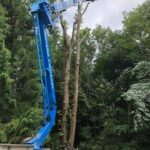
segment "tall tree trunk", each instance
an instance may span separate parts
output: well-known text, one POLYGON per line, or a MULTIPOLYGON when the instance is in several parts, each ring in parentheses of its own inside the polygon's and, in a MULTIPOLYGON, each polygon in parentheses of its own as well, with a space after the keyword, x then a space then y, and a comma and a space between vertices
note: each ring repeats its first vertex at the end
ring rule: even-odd
MULTIPOLYGON (((70 78, 70 74, 71 58, 72 50, 72 46, 71 42, 67 33, 67 27, 65 22, 62 16, 61 18, 61 24, 63 31, 64 43, 65 51, 64 49, 65 57, 65 67, 64 84, 64 92, 63 103, 63 107, 62 112, 63 110, 62 119, 62 131, 63 135, 62 136, 62 140, 63 148, 66 150, 67 140, 68 135, 67 128, 67 120, 69 105, 69 88, 70 78)), ((57 3, 61 2, 61 0, 56 0, 57 3)))
POLYGON ((63 122, 62 126, 63 134, 63 143, 66 144, 67 144, 67 136, 68 138, 67 131, 67 120, 69 105, 69 86, 70 76, 70 72, 71 56, 71 52, 69 51, 65 59, 66 59, 65 68, 65 77, 64 90, 64 94, 63 109, 63 122))
POLYGON ((69 89, 70 73, 71 57, 71 44, 69 40, 69 38, 67 34, 67 31, 66 26, 63 21, 63 19, 61 19, 61 23, 63 30, 64 37, 65 53, 65 70, 64 85, 64 91, 63 106, 63 111, 62 122, 63 120, 62 127, 62 133, 63 131, 62 141, 64 145, 64 147, 67 143, 67 118, 68 114, 69 100, 69 89))
POLYGON ((74 85, 74 95, 73 99, 72 112, 70 120, 70 126, 69 135, 68 146, 67 144, 68 150, 73 150, 74 148, 75 135, 76 129, 77 116, 78 102, 79 86, 79 74, 80 58, 81 44, 85 37, 84 36, 81 40, 80 36, 80 32, 82 20, 82 18, 87 9, 89 4, 87 4, 87 5, 83 11, 82 13, 82 4, 78 4, 78 11, 76 20, 77 24, 76 35, 76 60, 75 64, 74 85))
POLYGON ((79 3, 78 8, 77 23, 76 41, 76 57, 75 70, 74 89, 74 95, 73 99, 72 112, 72 117, 70 121, 70 128, 68 146, 68 150, 73 150, 74 142, 75 138, 76 124, 77 113, 78 101, 79 81, 79 72, 80 56, 80 29, 82 17, 81 14, 81 6, 79 3))
POLYGON ((73 149, 74 144, 76 127, 77 110, 78 104, 78 96, 79 78, 79 73, 80 55, 81 43, 83 39, 80 38, 80 31, 82 19, 82 17, 86 11, 88 7, 88 4, 82 13, 81 7, 82 9, 82 4, 79 4, 78 7, 78 12, 73 25, 72 35, 71 38, 68 36, 67 31, 67 27, 62 17, 61 20, 61 25, 63 29, 64 42, 65 50, 65 67, 64 90, 63 109, 63 113, 62 122, 63 120, 62 127, 62 133, 63 131, 62 141, 64 150, 73 150, 74 148, 73 149), (74 93, 73 104, 71 112, 71 117, 69 118, 69 95, 70 76, 71 59, 72 53, 72 49, 74 43, 76 46, 76 55, 75 74, 74 89, 74 93))
POLYGON ((62 130, 63 134, 62 139, 63 146, 65 150, 67 149, 67 144, 68 132, 67 127, 68 129, 68 123, 67 123, 69 106, 69 94, 70 72, 71 62, 72 50, 72 46, 74 42, 74 36, 76 23, 74 23, 73 28, 72 34, 72 38, 70 39, 67 33, 67 27, 62 17, 61 20, 61 25, 63 29, 64 42, 65 50, 65 69, 64 86, 64 92, 63 107, 63 111, 62 122, 63 120, 62 126, 62 130))

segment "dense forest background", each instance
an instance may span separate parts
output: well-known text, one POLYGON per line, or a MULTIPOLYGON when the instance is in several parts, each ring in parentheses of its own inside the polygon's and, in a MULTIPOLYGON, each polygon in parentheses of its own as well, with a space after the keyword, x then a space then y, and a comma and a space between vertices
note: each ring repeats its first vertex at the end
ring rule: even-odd
MULTIPOLYGON (((81 58, 79 90, 79 100, 75 146, 81 150, 150 150, 150 1, 148 1, 131 12, 124 12, 123 29, 121 30, 113 31, 109 28, 104 28, 100 25, 97 25, 94 30, 88 28, 80 30, 83 35, 87 29, 89 31, 81 46, 81 58)), ((33 136, 41 125, 42 117, 42 100, 39 73, 37 63, 31 18, 29 11, 31 0, 0 0, 0 143, 22 143, 24 138, 33 136)), ((49 39, 52 51, 51 51, 53 66, 57 98, 58 112, 56 125, 51 134, 46 141, 45 145, 53 147, 55 150, 60 149, 61 130, 60 129, 61 123, 60 118, 62 111, 62 105, 64 78, 64 53, 63 36, 59 29, 55 29, 49 39)), ((71 71, 72 75, 74 71, 75 52, 73 54, 71 71)), ((71 93, 74 91, 71 87, 71 93)))

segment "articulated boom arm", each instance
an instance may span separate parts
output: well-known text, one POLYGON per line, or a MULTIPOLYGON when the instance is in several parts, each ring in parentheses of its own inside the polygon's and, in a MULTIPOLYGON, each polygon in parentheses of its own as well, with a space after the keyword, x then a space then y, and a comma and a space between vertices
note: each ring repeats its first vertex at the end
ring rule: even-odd
POLYGON ((63 11, 65 11, 69 8, 76 5, 77 3, 81 2, 92 1, 92 2, 96 0, 69 0, 63 1, 59 3, 57 2, 52 3, 54 4, 49 4, 48 0, 39 0, 39 2, 36 2, 32 4, 32 8, 31 10, 32 14, 38 13, 43 20, 44 22, 44 24, 47 28, 48 26, 50 27, 54 27, 56 23, 60 18, 61 15, 63 11))
MULTIPOLYGON (((42 148, 43 143, 53 127, 55 123, 56 113, 56 100, 54 84, 53 78, 51 61, 50 50, 48 43, 48 38, 47 34, 48 30, 47 28, 53 28, 58 20, 60 19, 61 13, 67 9, 68 8, 78 3, 79 2, 86 1, 84 0, 73 0, 63 1, 59 3, 55 2, 53 4, 49 4, 48 0, 39 0, 39 1, 32 4, 31 12, 32 14, 33 21, 34 27, 34 31, 36 43, 36 50, 38 58, 38 63, 40 72, 40 76, 42 89, 43 103, 44 103, 43 107, 44 111, 43 110, 44 116, 44 120, 42 126, 38 132, 37 135, 27 142, 27 144, 33 144, 34 146, 34 150, 41 150, 42 148)), ((91 0, 86 0, 89 1, 91 0)))

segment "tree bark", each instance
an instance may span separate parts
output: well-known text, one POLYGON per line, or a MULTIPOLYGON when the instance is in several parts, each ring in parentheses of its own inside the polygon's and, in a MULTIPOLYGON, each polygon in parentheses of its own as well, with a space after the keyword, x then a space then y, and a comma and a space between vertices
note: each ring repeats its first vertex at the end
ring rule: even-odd
POLYGON ((74 95, 73 99, 72 112, 70 120, 70 125, 69 138, 67 148, 68 146, 68 150, 73 150, 74 148, 75 135, 76 129, 77 116, 78 102, 79 85, 79 74, 80 58, 81 44, 84 38, 85 38, 84 36, 81 40, 80 36, 80 32, 82 20, 82 18, 87 9, 89 4, 87 4, 87 5, 83 11, 82 13, 82 4, 78 4, 78 11, 76 20, 77 24, 76 35, 76 60, 75 64, 74 85, 74 95))
POLYGON ((82 20, 82 18, 88 7, 88 4, 85 8, 82 13, 81 7, 82 9, 82 4, 78 4, 78 12, 73 25, 72 35, 71 38, 68 36, 67 31, 67 27, 62 17, 61 20, 61 24, 63 31, 64 40, 65 52, 65 68, 64 87, 64 92, 63 107, 63 111, 62 122, 63 120, 62 126, 62 130, 63 134, 62 137, 63 149, 66 150, 72 150, 74 149, 74 145, 76 126, 77 110, 78 104, 78 100, 79 82, 79 70, 80 58, 81 42, 84 40, 80 38, 80 31, 82 20), (69 107, 69 95, 70 75, 71 61, 72 53, 72 49, 74 43, 76 46, 76 56, 75 71, 74 88, 74 92, 73 103, 72 108, 69 107), (69 109, 71 109, 71 117, 69 119, 69 109))
POLYGON ((64 85, 64 91, 63 106, 63 111, 62 122, 63 120, 62 126, 62 130, 63 134, 62 138, 63 146, 64 146, 64 148, 67 143, 67 119, 69 104, 69 89, 70 73, 71 57, 71 45, 67 32, 67 28, 63 20, 63 18, 61 18, 61 25, 63 29, 64 42, 65 50, 65 70, 64 85))
POLYGON ((63 29, 64 42, 65 50, 65 69, 64 86, 64 90, 63 107, 63 111, 62 122, 63 120, 62 126, 62 130, 63 134, 62 139, 63 146, 65 150, 67 149, 67 144, 68 132, 67 127, 68 129, 67 121, 69 113, 69 91, 70 75, 71 60, 72 52, 72 46, 74 42, 74 40, 75 28, 76 24, 75 21, 73 25, 72 38, 70 39, 67 33, 67 27, 62 17, 61 19, 61 25, 63 29))

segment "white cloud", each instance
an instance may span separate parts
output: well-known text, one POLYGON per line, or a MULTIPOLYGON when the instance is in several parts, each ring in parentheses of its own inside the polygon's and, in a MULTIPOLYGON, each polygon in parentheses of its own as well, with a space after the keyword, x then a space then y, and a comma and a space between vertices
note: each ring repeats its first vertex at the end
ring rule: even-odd
MULTIPOLYGON (((146 1, 147 0, 99 0, 90 4, 90 5, 84 17, 82 26, 83 28, 86 27, 94 28, 96 24, 99 24, 105 27, 110 27, 114 30, 118 29, 122 29, 122 24, 123 16, 122 12, 125 11, 130 11, 134 8, 146 1)), ((71 8, 64 13, 65 18, 68 20, 70 26, 69 31, 70 33, 71 31, 71 25, 73 21, 73 17, 75 12, 76 12, 76 8, 74 7, 72 8, 71 8)))

